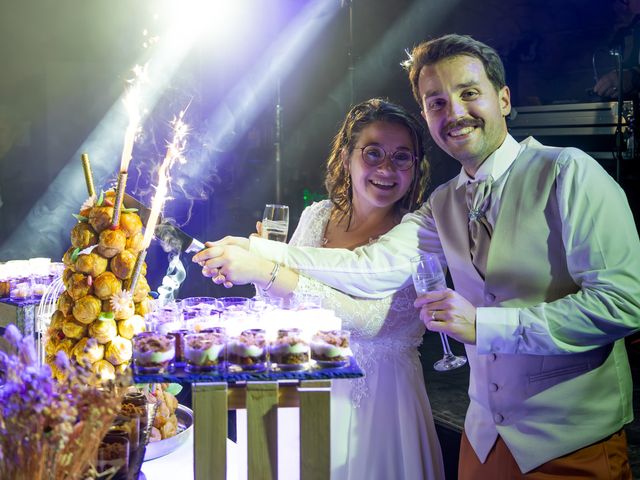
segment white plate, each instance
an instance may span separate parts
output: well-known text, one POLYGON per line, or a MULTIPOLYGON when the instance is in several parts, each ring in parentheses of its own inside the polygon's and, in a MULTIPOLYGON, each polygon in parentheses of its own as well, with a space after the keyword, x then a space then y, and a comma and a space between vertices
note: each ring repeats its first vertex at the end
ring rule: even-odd
POLYGON ((179 404, 175 412, 178 422, 178 427, 179 433, 172 437, 162 440, 148 443, 146 448, 144 460, 146 461, 161 457, 172 452, 189 439, 192 434, 193 428, 193 411, 187 407, 179 404))

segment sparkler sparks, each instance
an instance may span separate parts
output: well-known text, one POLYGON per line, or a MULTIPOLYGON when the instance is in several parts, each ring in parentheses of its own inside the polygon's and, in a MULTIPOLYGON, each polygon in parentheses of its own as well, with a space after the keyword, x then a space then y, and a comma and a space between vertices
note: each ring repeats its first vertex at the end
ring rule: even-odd
POLYGON ((132 152, 136 135, 138 131, 140 120, 140 111, 141 83, 148 81, 146 67, 146 63, 144 66, 136 65, 133 69, 135 78, 130 81, 131 84, 123 101, 129 117, 129 122, 125 133, 123 149, 121 155, 120 172, 128 172, 128 168, 132 157, 132 152))
POLYGON ((140 84, 135 81, 129 88, 123 102, 129 116, 129 123, 124 135, 124 144, 122 147, 122 154, 120 158, 120 171, 125 172, 129 171, 129 163, 131 160, 133 150, 133 146, 140 121, 140 84))
POLYGON ((125 191, 127 179, 129 164, 132 158, 132 153, 136 135, 139 129, 140 117, 140 98, 141 84, 148 81, 146 63, 144 66, 136 65, 133 69, 134 79, 130 81, 131 84, 124 99, 124 104, 129 116, 129 122, 125 132, 124 143, 122 152, 116 192, 116 198, 111 226, 114 230, 119 225, 120 211, 125 191))
POLYGON ((158 172, 158 182, 152 203, 150 215, 146 225, 142 243, 142 250, 139 254, 135 265, 131 283, 129 289, 130 292, 134 292, 148 248, 154 235, 155 229, 169 191, 170 177, 169 173, 175 162, 185 163, 186 160, 183 155, 186 144, 186 137, 188 133, 188 127, 183 120, 186 108, 171 122, 173 129, 173 138, 167 148, 166 154, 158 172))
POLYGON ((169 171, 176 161, 183 163, 187 162, 183 155, 186 144, 186 138, 188 131, 188 127, 183 120, 185 109, 171 122, 173 129, 173 141, 168 145, 166 154, 158 173, 158 183, 152 203, 150 216, 146 226, 142 245, 144 250, 148 248, 153 237, 154 231, 168 193, 170 180, 169 171))

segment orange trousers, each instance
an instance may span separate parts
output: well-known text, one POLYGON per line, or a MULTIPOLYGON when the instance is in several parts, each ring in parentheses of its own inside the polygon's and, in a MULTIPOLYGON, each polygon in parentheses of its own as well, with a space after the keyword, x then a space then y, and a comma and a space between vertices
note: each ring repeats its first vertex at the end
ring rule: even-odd
POLYGON ((633 478, 629 463, 626 436, 625 431, 621 430, 598 442, 556 459, 550 461, 525 474, 521 472, 515 460, 501 437, 497 439, 484 464, 480 462, 466 436, 463 431, 461 444, 458 471, 458 480, 540 480, 567 479, 582 480, 590 479, 599 480, 628 480, 633 478))

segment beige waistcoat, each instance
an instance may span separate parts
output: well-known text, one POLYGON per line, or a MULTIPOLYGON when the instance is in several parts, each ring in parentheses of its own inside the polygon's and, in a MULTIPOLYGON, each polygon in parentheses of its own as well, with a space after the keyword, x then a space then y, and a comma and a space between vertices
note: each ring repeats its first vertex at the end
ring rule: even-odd
MULTIPOLYGON (((469 390, 470 403, 465 422, 465 431, 480 460, 485 460, 498 435, 502 436, 524 473, 541 464, 604 438, 632 420, 630 372, 623 339, 615 343, 583 353, 559 355, 490 354, 478 355, 474 346, 467 346, 471 375, 469 390)), ((476 306, 525 307, 556 300, 579 290, 569 273, 561 234, 562 226, 554 190, 556 178, 555 161, 561 149, 544 147, 533 140, 523 150, 515 161, 504 189, 488 256, 486 281, 482 280, 471 263, 467 229, 467 211, 464 200, 465 188, 456 189, 455 179, 436 190, 431 197, 433 215, 456 290, 476 306)))

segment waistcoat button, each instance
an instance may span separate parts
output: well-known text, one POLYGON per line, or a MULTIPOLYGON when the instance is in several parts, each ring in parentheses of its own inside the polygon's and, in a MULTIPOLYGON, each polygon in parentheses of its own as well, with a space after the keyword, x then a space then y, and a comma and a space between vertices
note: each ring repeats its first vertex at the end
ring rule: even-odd
POLYGON ((487 292, 485 295, 485 299, 486 303, 490 303, 494 302, 496 298, 495 294, 491 293, 492 292, 487 292))
POLYGON ((494 422, 500 424, 498 423, 502 423, 504 419, 503 415, 502 415, 498 413, 494 414, 494 422))
POLYGON ((492 383, 488 385, 491 392, 496 392, 498 389, 499 388, 497 384, 496 383, 492 383))

